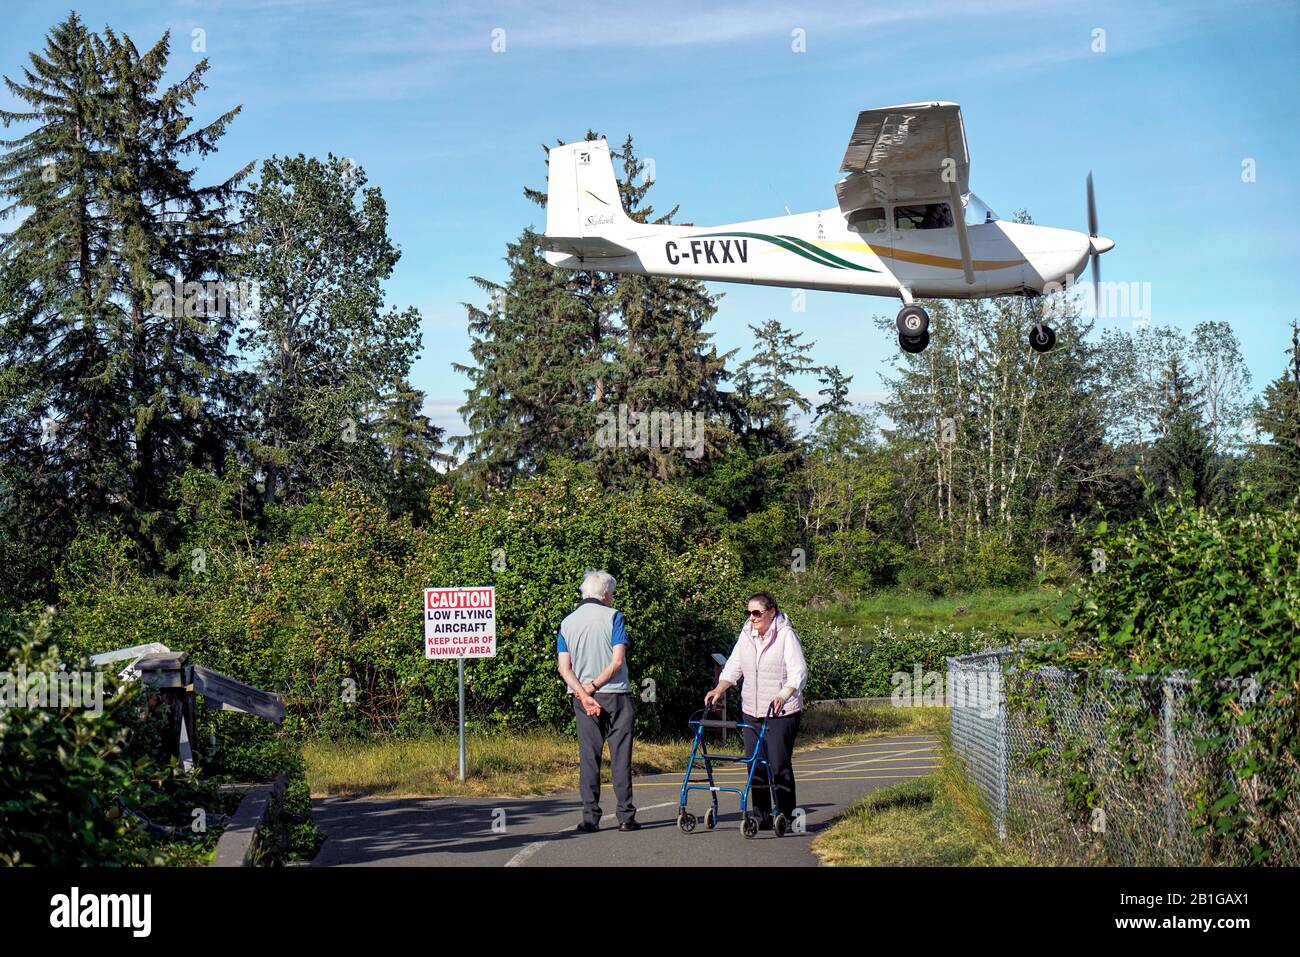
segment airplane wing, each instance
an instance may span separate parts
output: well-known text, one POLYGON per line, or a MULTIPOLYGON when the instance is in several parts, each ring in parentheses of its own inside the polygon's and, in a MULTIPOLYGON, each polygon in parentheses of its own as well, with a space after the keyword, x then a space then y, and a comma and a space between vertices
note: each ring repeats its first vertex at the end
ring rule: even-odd
POLYGON ((951 176, 959 194, 968 193, 969 157, 959 104, 947 102, 925 102, 860 112, 840 169, 849 175, 836 186, 841 210, 846 214, 861 207, 915 199, 948 197, 951 176), (943 177, 944 170, 952 170, 947 179, 943 177))

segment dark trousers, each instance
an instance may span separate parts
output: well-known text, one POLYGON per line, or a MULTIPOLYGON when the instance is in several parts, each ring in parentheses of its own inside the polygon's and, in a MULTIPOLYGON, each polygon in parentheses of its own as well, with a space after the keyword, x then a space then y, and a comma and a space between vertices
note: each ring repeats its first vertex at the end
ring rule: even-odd
POLYGON ((598 825, 602 814, 599 799, 601 787, 600 776, 603 746, 608 741, 611 758, 611 775, 617 803, 617 819, 621 823, 634 819, 636 808, 632 801, 631 762, 635 706, 632 694, 624 693, 598 694, 594 696, 601 707, 600 716, 593 718, 586 715, 580 700, 575 696, 573 700, 579 745, 580 767, 580 795, 582 799, 584 821, 598 825))
MULTIPOLYGON (((764 742, 775 788, 778 811, 792 819, 796 806, 795 780, 792 764, 792 753, 800 722, 801 712, 769 718, 764 742)), ((750 794, 752 807, 765 817, 771 815, 771 795, 768 790, 766 776, 761 764, 755 766, 750 794)), ((752 757, 757 740, 760 719, 743 713, 743 723, 753 726, 742 729, 746 757, 752 757)))

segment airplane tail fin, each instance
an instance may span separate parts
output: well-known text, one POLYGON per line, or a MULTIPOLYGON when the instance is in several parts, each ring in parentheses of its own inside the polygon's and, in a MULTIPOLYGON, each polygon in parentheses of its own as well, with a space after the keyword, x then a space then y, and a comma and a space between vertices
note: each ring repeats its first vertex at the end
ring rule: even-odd
POLYGON ((610 258, 629 254, 631 250, 619 245, 616 240, 634 223, 624 212, 607 140, 599 139, 552 147, 549 152, 546 219, 547 259, 553 262, 576 255, 580 258, 610 258))

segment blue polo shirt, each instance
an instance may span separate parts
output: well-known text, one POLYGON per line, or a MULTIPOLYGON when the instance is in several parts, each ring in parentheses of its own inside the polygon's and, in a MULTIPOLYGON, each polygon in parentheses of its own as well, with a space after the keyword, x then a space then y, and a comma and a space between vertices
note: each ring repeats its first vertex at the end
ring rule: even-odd
MULTIPOLYGON (((557 653, 570 653, 575 674, 581 683, 591 682, 607 668, 612 660, 614 646, 628 644, 625 623, 620 612, 595 599, 584 599, 575 610, 563 620, 557 635, 557 653)), ((626 659, 623 665, 599 691, 599 693, 630 693, 626 659)))

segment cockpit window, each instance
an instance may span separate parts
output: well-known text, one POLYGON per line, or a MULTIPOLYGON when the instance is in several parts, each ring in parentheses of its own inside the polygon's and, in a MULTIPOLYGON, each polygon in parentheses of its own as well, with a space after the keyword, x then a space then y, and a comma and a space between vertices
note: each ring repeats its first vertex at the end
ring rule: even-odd
POLYGON ((999 219, 996 213, 973 192, 969 192, 962 197, 963 205, 965 209, 965 222, 967 226, 972 226, 995 222, 999 219))
POLYGON ((866 207, 852 211, 847 218, 847 224, 850 229, 862 233, 872 233, 882 231, 886 228, 887 219, 884 207, 866 207))
POLYGON ((895 227, 900 230, 916 230, 944 228, 954 226, 949 203, 930 203, 928 204, 902 205, 894 207, 895 227))

